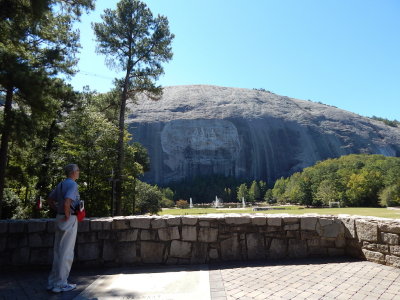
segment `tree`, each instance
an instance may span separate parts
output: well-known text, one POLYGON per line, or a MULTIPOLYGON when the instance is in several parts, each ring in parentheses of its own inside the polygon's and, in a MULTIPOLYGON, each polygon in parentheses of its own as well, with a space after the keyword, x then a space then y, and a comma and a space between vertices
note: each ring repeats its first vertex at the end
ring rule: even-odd
POLYGON ((260 188, 258 182, 254 180, 251 185, 249 190, 249 194, 250 202, 254 202, 253 203, 260 200, 261 198, 261 193, 260 188))
POLYGON ((391 185, 385 188, 379 193, 379 197, 380 201, 379 202, 381 206, 387 206, 385 207, 396 206, 400 206, 400 182, 396 183, 398 184, 391 185))
POLYGON ((75 54, 78 48, 79 32, 73 29, 73 22, 79 20, 82 9, 94 9, 93 0, 77 0, 73 1, 59 0, 48 0, 26 1, 9 0, 0 2, 0 93, 5 96, 3 124, 0 151, 0 218, 5 181, 9 141, 14 127, 13 108, 13 102, 17 99, 22 103, 28 104, 33 111, 41 111, 44 107, 45 98, 42 87, 47 85, 50 79, 60 73, 71 75, 75 72, 73 68, 77 61, 75 54))
POLYGON ((128 98, 135 99, 139 93, 143 93, 151 99, 156 101, 161 96, 162 90, 161 86, 156 86, 155 82, 164 71, 161 63, 169 61, 172 57, 171 43, 174 37, 169 31, 168 21, 166 17, 158 15, 155 19, 150 10, 143 2, 136 0, 121 0, 117 5, 117 10, 106 9, 102 15, 103 23, 93 23, 93 27, 98 44, 97 52, 106 55, 109 67, 124 71, 125 75, 123 79, 115 81, 120 94, 119 131, 117 149, 117 161, 115 169, 117 182, 116 190, 117 206, 117 214, 121 214, 122 175, 124 162, 124 136, 126 105, 128 98))
POLYGON ((247 203, 250 199, 250 197, 248 189, 246 184, 244 183, 240 185, 237 190, 237 198, 239 202, 242 202, 243 197, 244 199, 247 203))

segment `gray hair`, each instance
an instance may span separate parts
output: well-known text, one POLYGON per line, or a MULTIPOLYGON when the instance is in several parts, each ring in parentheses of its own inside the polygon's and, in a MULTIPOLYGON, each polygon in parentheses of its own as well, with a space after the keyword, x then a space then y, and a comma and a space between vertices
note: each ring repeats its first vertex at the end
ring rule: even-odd
POLYGON ((68 177, 74 172, 78 170, 79 170, 79 168, 77 164, 68 164, 68 165, 64 167, 65 175, 68 177))

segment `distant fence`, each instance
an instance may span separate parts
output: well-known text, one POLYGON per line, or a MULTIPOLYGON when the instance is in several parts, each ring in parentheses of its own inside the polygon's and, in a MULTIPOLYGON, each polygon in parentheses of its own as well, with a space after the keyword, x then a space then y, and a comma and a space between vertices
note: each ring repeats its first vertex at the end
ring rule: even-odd
MULTIPOLYGON (((88 219, 79 223, 77 241, 75 249, 75 261, 84 266, 109 266, 155 264, 197 264, 227 261, 267 260, 283 258, 350 256, 400 268, 400 247, 399 242, 400 224, 398 220, 363 217, 343 216, 289 215, 237 214, 216 214, 196 216, 148 216, 101 218, 88 219)), ((54 219, 41 219, 39 220, 18 220, 0 221, 0 266, 50 265, 53 257, 54 219)))

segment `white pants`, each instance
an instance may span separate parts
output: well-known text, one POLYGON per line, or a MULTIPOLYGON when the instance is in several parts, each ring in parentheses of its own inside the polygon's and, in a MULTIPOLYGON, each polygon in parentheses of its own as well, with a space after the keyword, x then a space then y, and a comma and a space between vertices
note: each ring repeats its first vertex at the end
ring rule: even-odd
POLYGON ((65 220, 65 216, 58 214, 56 218, 55 234, 54 249, 54 255, 52 269, 49 276, 48 281, 49 286, 58 287, 66 285, 67 281, 73 261, 74 257, 74 250, 76 239, 78 223, 76 215, 71 215, 67 222, 65 220))

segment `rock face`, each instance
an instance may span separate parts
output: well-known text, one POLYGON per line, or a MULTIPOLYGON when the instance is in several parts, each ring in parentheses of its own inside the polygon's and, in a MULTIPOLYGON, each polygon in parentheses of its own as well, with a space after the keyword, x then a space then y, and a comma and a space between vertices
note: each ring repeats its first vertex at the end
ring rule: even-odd
POLYGON ((128 117, 129 131, 133 133, 134 139, 144 145, 148 150, 151 162, 151 171, 145 174, 144 180, 152 183, 163 184, 201 175, 220 174, 246 179, 261 179, 271 182, 280 177, 289 175, 321 160, 354 153, 382 154, 388 156, 400 156, 400 129, 387 126, 383 123, 327 105, 280 96, 266 91, 199 85, 165 87, 162 99, 156 102, 140 97, 137 104, 130 107, 133 113, 128 117))

